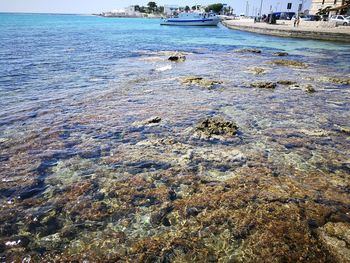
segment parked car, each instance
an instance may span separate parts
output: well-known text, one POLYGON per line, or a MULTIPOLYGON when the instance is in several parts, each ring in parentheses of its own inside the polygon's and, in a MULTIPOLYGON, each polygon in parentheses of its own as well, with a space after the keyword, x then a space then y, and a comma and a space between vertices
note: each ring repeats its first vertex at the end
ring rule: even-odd
POLYGON ((331 16, 331 17, 329 21, 336 22, 336 25, 343 25, 345 26, 350 24, 350 19, 342 15, 335 15, 331 16))
POLYGON ((308 15, 308 16, 310 19, 310 21, 319 21, 323 18, 321 16, 315 15, 308 15))
MULTIPOLYGON (((321 17, 316 15, 301 15, 300 18, 301 21, 320 21, 321 19, 321 17)), ((293 21, 296 17, 295 14, 292 18, 293 21)))
POLYGON ((295 14, 295 12, 276 12, 274 13, 273 13, 277 20, 291 20, 292 18, 295 14))

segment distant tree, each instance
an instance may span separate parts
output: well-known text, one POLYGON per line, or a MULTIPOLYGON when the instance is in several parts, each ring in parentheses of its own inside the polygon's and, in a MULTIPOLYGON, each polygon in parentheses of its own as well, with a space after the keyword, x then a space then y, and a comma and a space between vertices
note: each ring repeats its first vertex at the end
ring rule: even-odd
POLYGON ((327 6, 327 7, 319 9, 317 13, 316 14, 321 16, 328 15, 332 6, 327 6))
POLYGON ((149 12, 155 12, 157 10, 157 6, 156 2, 150 2, 147 4, 149 12))
POLYGON ((135 5, 134 8, 135 11, 140 11, 140 6, 139 5, 135 5))
POLYGON ((205 9, 206 12, 213 11, 213 12, 218 13, 222 10, 223 6, 223 4, 221 3, 215 3, 217 4, 212 4, 207 6, 205 9))
POLYGON ((157 13, 162 13, 160 14, 164 13, 164 6, 159 6, 157 9, 157 13))
POLYGON ((191 10, 189 6, 186 6, 185 9, 186 12, 189 12, 191 10))
POLYGON ((139 7, 139 12, 144 13, 146 13, 147 9, 146 11, 146 7, 142 6, 139 7))

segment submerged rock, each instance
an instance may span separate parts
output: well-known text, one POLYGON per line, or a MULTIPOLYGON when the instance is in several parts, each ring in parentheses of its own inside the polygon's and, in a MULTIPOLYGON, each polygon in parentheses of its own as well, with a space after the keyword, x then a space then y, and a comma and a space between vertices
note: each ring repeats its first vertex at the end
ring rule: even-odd
POLYGON ((246 163, 247 159, 244 153, 240 150, 231 146, 232 147, 216 147, 212 146, 210 147, 200 147, 195 149, 191 149, 180 159, 182 164, 187 165, 191 167, 196 171, 198 175, 205 176, 214 180, 225 180, 235 175, 231 172, 242 166, 246 163))
POLYGON ((170 223, 168 219, 167 220, 167 215, 172 211, 174 207, 170 205, 168 205, 158 211, 155 212, 151 214, 150 221, 151 224, 155 226, 159 225, 170 226, 170 223))
POLYGON ((249 71, 250 72, 254 74, 255 75, 262 75, 266 73, 266 69, 265 68, 257 67, 252 67, 254 68, 250 68, 249 71))
POLYGON ((316 92, 316 91, 311 84, 307 84, 309 85, 306 85, 304 89, 305 91, 305 92, 309 93, 313 93, 316 92))
POLYGON ((318 129, 312 130, 306 129, 302 129, 298 131, 308 136, 314 136, 325 137, 330 135, 330 132, 326 131, 327 130, 318 129))
POLYGON ((329 222, 317 231, 319 240, 321 241, 323 245, 329 252, 334 258, 336 262, 350 262, 350 224, 346 223, 335 223, 329 222))
POLYGON ((180 78, 181 83, 187 85, 195 85, 210 89, 217 85, 224 83, 221 81, 215 80, 205 79, 201 77, 193 76, 187 76, 189 77, 184 77, 180 78))
POLYGON ((193 207, 188 207, 187 209, 186 207, 185 213, 186 217, 192 217, 192 216, 194 217, 198 215, 201 211, 201 208, 193 207))
POLYGON ((276 82, 278 83, 276 84, 285 85, 293 85, 297 84, 297 82, 289 80, 281 80, 276 82))
POLYGON ((0 143, 4 143, 8 141, 8 139, 6 138, 0 138, 0 143))
POLYGON ((262 51, 258 49, 246 48, 242 49, 235 50, 235 52, 240 53, 255 53, 260 54, 262 51))
POLYGON ((249 86, 256 88, 272 89, 274 89, 276 87, 276 83, 272 82, 255 82, 257 83, 253 83, 249 86))
POLYGON ((208 118, 203 121, 200 122, 196 127, 196 132, 205 137, 209 138, 214 136, 229 137, 236 135, 238 127, 237 126, 234 122, 228 121, 220 117, 211 117, 213 118, 208 118))
POLYGON ((338 131, 341 131, 342 132, 350 135, 350 127, 341 126, 337 125, 334 126, 340 130, 338 131))
POLYGON ((290 55, 286 52, 276 52, 274 53, 273 54, 273 55, 278 56, 286 56, 290 55))
POLYGON ((296 67, 299 68, 307 68, 308 66, 308 65, 302 62, 291 60, 274 60, 267 63, 269 63, 270 64, 282 66, 296 67))

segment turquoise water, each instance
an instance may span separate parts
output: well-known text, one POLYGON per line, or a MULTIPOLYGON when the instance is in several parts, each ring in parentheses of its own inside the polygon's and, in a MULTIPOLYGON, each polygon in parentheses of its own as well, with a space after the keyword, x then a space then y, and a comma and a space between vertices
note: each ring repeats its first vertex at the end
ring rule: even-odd
POLYGON ((1 14, 0 18, 1 40, 2 44, 0 48, 0 90, 2 98, 1 107, 5 107, 14 99, 12 94, 16 94, 15 101, 34 99, 44 90, 48 92, 53 91, 70 92, 74 89, 82 90, 105 88, 111 80, 120 78, 115 72, 122 66, 121 59, 138 56, 138 51, 178 50, 201 53, 206 52, 224 52, 243 47, 257 47, 266 50, 283 50, 296 55, 304 55, 304 59, 326 64, 330 62, 335 66, 339 65, 338 72, 347 72, 350 58, 349 52, 350 46, 346 44, 328 42, 271 37, 230 30, 223 27, 203 28, 163 27, 159 25, 158 20, 136 19, 108 19, 91 16, 53 15, 1 14), (324 53, 327 57, 323 58, 324 53))
POLYGON ((222 26, 206 28, 162 27, 156 19, 112 19, 90 16, 22 14, 0 14, 0 257, 1 261, 30 262, 45 261, 130 262, 190 262, 194 257, 196 262, 261 262, 267 258, 272 262, 292 262, 319 259, 324 262, 331 257, 331 252, 322 252, 322 243, 314 234, 314 228, 321 229, 329 221, 349 223, 349 154, 348 145, 349 113, 350 45, 342 43, 273 37, 230 30, 222 26), (219 116, 238 124, 238 134, 232 138, 204 139, 197 136, 195 127, 202 119, 219 116), (289 52, 284 59, 305 63, 300 68, 274 65, 276 51, 289 52), (295 81, 291 86, 278 84, 274 90, 252 88, 251 83, 259 81, 277 82, 283 80, 295 81), (184 83, 183 77, 195 76, 218 81, 213 87, 184 83), (182 51, 186 57, 186 62, 173 63, 167 59, 175 51, 182 51), (234 52, 241 48, 258 48, 262 54, 234 52), (162 119, 159 123, 147 123, 147 119, 156 116, 162 119), (310 85, 317 91, 310 94, 303 90, 310 85), (265 74, 253 74, 256 67, 262 68, 265 74), (281 251, 268 247, 272 239, 276 248, 286 249, 281 251))
MULTIPOLYGON (((111 79, 119 77, 110 74, 119 67, 121 58, 136 57, 138 51, 144 51, 179 50, 193 52, 200 52, 203 48, 211 52, 223 52, 242 47, 257 47, 266 50, 284 50, 296 55, 306 55, 311 61, 318 60, 323 63, 328 63, 327 59, 323 60, 321 54, 328 54, 332 59, 332 64, 341 65, 339 71, 348 70, 349 60, 349 45, 345 44, 264 36, 242 32, 229 30, 221 26, 213 28, 189 28, 177 27, 173 28, 160 26, 158 20, 136 19, 108 19, 91 16, 53 15, 0 14, 1 44, 0 49, 0 78, 2 97, 9 92, 29 91, 24 96, 31 96, 35 90, 46 90, 92 88, 105 87, 111 79), (98 83, 91 83, 91 79, 99 79, 98 83)), ((6 102, 2 99, 1 106, 5 106, 6 102)))

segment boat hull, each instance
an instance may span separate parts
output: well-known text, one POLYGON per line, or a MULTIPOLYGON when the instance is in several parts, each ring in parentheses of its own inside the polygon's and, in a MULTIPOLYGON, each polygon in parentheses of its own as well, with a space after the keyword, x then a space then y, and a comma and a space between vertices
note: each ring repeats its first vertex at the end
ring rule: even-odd
POLYGON ((189 20, 184 20, 170 19, 166 19, 161 22, 161 25, 176 26, 217 26, 220 21, 220 19, 213 19, 209 18, 207 19, 189 20))

